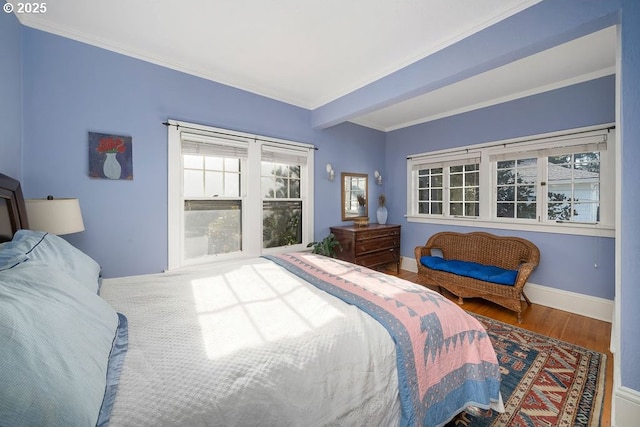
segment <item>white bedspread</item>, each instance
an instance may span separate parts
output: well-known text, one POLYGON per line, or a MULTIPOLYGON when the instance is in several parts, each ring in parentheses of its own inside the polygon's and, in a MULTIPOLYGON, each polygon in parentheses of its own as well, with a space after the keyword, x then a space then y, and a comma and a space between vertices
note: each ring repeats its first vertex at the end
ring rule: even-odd
POLYGON ((126 426, 386 426, 397 425, 400 417, 395 348, 386 330, 368 315, 303 281, 270 261, 261 258, 161 274, 104 280, 101 295, 118 311, 126 315, 129 322, 129 346, 111 420, 111 427, 126 426))

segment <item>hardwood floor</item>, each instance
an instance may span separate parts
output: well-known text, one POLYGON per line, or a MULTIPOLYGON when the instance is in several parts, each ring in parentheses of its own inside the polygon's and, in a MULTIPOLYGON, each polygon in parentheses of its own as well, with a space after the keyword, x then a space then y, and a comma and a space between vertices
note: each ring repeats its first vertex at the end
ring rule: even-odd
MULTIPOLYGON (((611 404, 613 377, 613 358, 609 349, 611 333, 611 323, 598 320, 536 304, 528 306, 523 301, 523 322, 518 324, 515 313, 490 302, 480 299, 466 299, 462 307, 466 310, 538 333, 594 350, 607 354, 605 389, 605 395, 600 426, 611 427, 611 404)), ((390 270, 385 272, 413 282, 417 282, 417 274, 402 269, 398 275, 390 270)), ((456 302, 456 297, 444 290, 444 295, 456 302)), ((431 288, 437 291, 437 288, 431 288)))

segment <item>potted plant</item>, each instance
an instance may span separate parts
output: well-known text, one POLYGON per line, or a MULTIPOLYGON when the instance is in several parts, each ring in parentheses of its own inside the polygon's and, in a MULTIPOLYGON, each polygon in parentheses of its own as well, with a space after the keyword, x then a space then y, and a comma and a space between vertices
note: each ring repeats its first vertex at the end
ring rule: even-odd
POLYGON ((388 213, 386 206, 386 197, 384 193, 380 193, 378 197, 378 204, 379 206, 376 212, 377 218, 379 224, 386 224, 388 213))
POLYGON ((333 233, 332 232, 321 241, 319 242, 312 242, 307 245, 307 247, 313 247, 312 251, 313 253, 335 258, 336 247, 343 251, 339 241, 335 237, 333 233))

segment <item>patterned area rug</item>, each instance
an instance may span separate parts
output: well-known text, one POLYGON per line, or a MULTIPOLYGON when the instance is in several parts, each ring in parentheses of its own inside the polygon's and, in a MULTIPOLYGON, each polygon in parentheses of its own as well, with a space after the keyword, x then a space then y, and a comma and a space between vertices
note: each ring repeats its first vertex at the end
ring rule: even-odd
POLYGON ((506 412, 501 414, 490 411, 479 411, 475 413, 463 413, 447 424, 447 427, 482 426, 502 427, 547 426, 570 427, 599 425, 604 396, 606 355, 601 353, 541 335, 476 314, 470 313, 484 325, 490 336, 498 357, 502 375, 501 391, 506 412))

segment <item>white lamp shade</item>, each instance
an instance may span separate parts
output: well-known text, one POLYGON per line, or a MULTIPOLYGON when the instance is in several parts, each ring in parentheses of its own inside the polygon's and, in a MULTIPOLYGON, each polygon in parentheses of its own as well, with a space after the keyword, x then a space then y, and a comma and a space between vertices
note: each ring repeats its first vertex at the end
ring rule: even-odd
POLYGON ((28 221, 30 229, 38 231, 45 231, 52 234, 58 235, 69 234, 85 230, 78 199, 70 198, 60 198, 58 199, 29 199, 25 200, 28 221))

